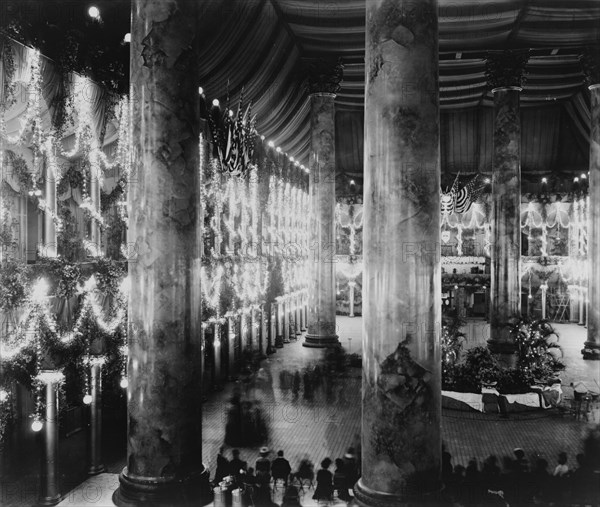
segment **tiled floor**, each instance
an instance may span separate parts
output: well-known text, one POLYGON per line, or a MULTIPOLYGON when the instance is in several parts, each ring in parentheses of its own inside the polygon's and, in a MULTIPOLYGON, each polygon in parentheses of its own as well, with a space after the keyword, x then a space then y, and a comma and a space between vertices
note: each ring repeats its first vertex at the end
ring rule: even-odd
MULTIPOLYGON (((259 401, 269 429, 267 444, 273 452, 283 449, 294 470, 303 456, 308 456, 317 468, 321 460, 327 456, 333 459, 341 457, 360 431, 360 370, 352 368, 337 377, 329 387, 325 384, 316 389, 313 400, 304 399, 302 391, 298 397, 280 383, 280 373, 285 370, 292 373, 315 365, 323 360, 324 351, 302 347, 301 340, 286 345, 263 363, 262 381, 241 390, 249 397, 259 401)), ((472 457, 482 459, 491 454, 501 456, 512 453, 514 447, 523 447, 528 455, 543 455, 552 464, 561 450, 568 453, 570 463, 574 463, 574 456, 580 449, 581 439, 590 423, 576 421, 568 417, 562 417, 553 410, 535 412, 502 419, 494 415, 444 410, 442 421, 442 435, 447 448, 454 457, 454 463, 465 464, 472 457)), ((217 451, 224 441, 229 401, 235 385, 230 383, 223 391, 214 394, 203 406, 203 460, 214 473, 217 451)), ((567 370, 563 376, 565 384, 573 380, 585 380, 593 386, 598 379, 599 363, 581 360, 580 350, 585 338, 585 330, 578 325, 557 325, 565 355, 567 370)), ((111 505, 110 496, 117 484, 115 474, 123 470, 124 458, 110 463, 108 473, 90 479, 70 493, 60 505, 81 506, 91 504, 98 506, 111 505)), ((338 317, 338 335, 343 346, 354 353, 360 353, 362 318, 338 317)), ((240 447, 242 458, 253 466, 258 455, 258 444, 251 447, 240 447)), ((310 492, 304 496, 303 505, 312 505, 310 492)), ((9 503, 5 505, 31 505, 27 503, 9 503)), ((226 453, 230 455, 231 448, 226 445, 226 453)), ((472 340, 469 345, 475 345, 477 340, 472 340)))

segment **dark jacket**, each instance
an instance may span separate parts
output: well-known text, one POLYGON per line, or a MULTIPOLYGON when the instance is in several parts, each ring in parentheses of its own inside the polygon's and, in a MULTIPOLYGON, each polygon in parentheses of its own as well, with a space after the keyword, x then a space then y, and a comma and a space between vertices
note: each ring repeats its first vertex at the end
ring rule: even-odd
POLYGON ((275 479, 279 478, 283 479, 287 479, 287 478, 291 472, 291 467, 288 460, 282 457, 277 457, 271 465, 271 473, 275 479))

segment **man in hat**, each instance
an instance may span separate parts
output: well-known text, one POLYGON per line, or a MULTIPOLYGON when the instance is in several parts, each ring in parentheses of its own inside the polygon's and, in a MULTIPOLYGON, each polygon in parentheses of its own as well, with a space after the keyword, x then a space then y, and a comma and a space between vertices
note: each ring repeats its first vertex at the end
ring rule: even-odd
POLYGON ((516 458, 514 461, 515 471, 521 474, 529 472, 529 465, 527 459, 525 458, 525 454, 522 448, 516 448, 512 451, 516 458))

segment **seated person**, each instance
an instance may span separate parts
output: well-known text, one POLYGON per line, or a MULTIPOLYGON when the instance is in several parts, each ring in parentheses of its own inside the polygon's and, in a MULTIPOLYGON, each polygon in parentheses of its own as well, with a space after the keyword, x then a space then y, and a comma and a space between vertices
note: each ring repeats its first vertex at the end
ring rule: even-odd
POLYGON ((291 472, 291 467, 288 460, 284 458, 284 452, 285 451, 282 450, 278 451, 278 457, 272 462, 271 467, 271 473, 275 481, 282 478, 286 487, 288 483, 288 478, 291 472))
POLYGON ((240 452, 237 448, 232 451, 233 458, 229 463, 229 475, 233 476, 238 484, 242 481, 240 479, 242 474, 241 471, 246 471, 247 467, 247 463, 239 458, 240 452))

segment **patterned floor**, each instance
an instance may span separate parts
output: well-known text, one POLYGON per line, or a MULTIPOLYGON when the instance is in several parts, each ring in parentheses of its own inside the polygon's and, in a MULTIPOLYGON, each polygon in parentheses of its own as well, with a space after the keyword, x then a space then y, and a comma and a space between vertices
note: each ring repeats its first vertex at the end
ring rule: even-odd
MULTIPOLYGON (((259 401, 270 432, 266 444, 274 452, 283 449, 294 470, 303 457, 308 456, 316 467, 325 456, 334 459, 342 456, 360 432, 360 369, 350 369, 335 379, 329 386, 325 383, 316 388, 313 399, 305 399, 302 392, 296 398, 280 373, 302 371, 323 361, 323 350, 303 348, 300 340, 286 345, 264 362, 259 382, 249 388, 238 386, 248 396, 259 401)), ((561 416, 554 410, 512 416, 509 420, 495 415, 443 410, 442 435, 447 448, 453 457, 454 464, 466 464, 471 457, 481 460, 492 453, 500 456, 511 454, 514 447, 523 447, 530 458, 535 455, 544 456, 552 465, 560 451, 567 451, 570 464, 574 464, 575 454, 580 451, 580 442, 591 422, 577 421, 568 416, 561 416)), ((203 406, 203 461, 214 473, 217 451, 224 441, 230 398, 237 385, 229 383, 222 391, 213 394, 203 406)), ((557 325, 568 369, 563 376, 564 384, 574 380, 584 380, 593 386, 598 380, 598 362, 582 361, 580 351, 587 331, 578 325, 557 325)), ((124 457, 109 464, 108 473, 91 478, 69 493, 61 505, 77 506, 92 505, 103 507, 113 505, 109 498, 117 485, 117 473, 121 471, 125 462, 124 457)), ((362 327, 362 318, 338 317, 338 335, 343 346, 358 354, 362 327)), ((258 455, 258 444, 250 447, 240 447, 241 457, 253 467, 258 455)), ((302 504, 306 506, 315 505, 310 491, 303 496, 302 504)), ((15 500, 0 503, 9 506, 31 505, 31 503, 15 500)), ((280 501, 281 493, 280 489, 273 500, 280 501)), ((226 446, 226 454, 230 456, 231 447, 226 446)))

